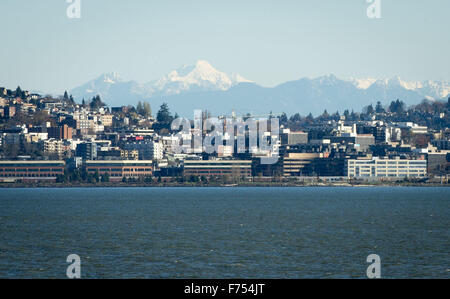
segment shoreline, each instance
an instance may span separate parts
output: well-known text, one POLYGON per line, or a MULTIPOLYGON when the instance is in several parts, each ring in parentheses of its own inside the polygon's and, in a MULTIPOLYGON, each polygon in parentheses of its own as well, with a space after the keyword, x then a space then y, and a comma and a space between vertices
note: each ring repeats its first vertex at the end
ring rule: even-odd
POLYGON ((359 184, 337 183, 298 184, 288 183, 254 183, 220 184, 172 183, 151 184, 139 183, 134 184, 122 183, 118 184, 114 183, 80 184, 54 183, 50 184, 40 183, 29 184, 23 183, 0 183, 0 189, 65 189, 88 188, 364 188, 397 187, 419 187, 434 188, 438 187, 442 188, 446 187, 450 187, 450 184, 418 183, 378 183, 374 184, 364 183, 359 184))

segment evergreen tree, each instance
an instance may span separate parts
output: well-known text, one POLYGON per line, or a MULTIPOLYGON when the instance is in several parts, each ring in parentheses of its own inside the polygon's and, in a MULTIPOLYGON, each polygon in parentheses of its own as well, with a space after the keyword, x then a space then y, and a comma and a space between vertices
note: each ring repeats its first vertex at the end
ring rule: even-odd
POLYGON ((99 95, 95 96, 91 101, 90 104, 90 108, 93 109, 97 109, 105 106, 105 105, 101 100, 101 99, 99 95))
POLYGON ((368 106, 367 105, 366 114, 371 115, 373 114, 375 110, 374 109, 374 108, 372 104, 368 106))
POLYGON ((281 116, 280 117, 280 123, 281 123, 283 124, 288 122, 288 118, 286 114, 286 113, 283 112, 281 116))
POLYGON ((350 116, 350 114, 349 110, 345 110, 344 113, 345 119, 348 120, 350 116))
POLYGON ((380 101, 378 101, 375 109, 376 113, 384 113, 385 111, 380 101))
POLYGON ((15 96, 18 97, 22 97, 22 91, 20 87, 21 86, 18 86, 15 92, 15 96))
POLYGON ((297 113, 291 117, 290 120, 292 122, 296 123, 301 121, 301 117, 299 113, 297 113))
POLYGON ((172 115, 171 114, 167 103, 163 103, 165 104, 161 105, 160 109, 157 114, 157 121, 162 124, 168 124, 172 123, 173 119, 172 115))
POLYGON ((397 100, 392 102, 389 109, 392 113, 399 114, 403 113, 405 110, 405 106, 404 102, 403 102, 398 99, 397 100))

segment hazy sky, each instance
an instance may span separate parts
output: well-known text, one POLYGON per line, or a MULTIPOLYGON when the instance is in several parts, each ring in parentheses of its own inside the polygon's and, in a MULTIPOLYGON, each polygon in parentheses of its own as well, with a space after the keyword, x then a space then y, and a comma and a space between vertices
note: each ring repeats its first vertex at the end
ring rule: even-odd
POLYGON ((68 19, 66 14, 67 0, 0 0, 0 86, 15 88, 18 84, 25 89, 49 92, 58 92, 78 86, 106 72, 117 71, 126 79, 132 79, 142 82, 153 80, 185 64, 191 64, 200 59, 207 60, 220 71, 235 72, 264 86, 270 86, 304 77, 314 77, 332 73, 342 78, 357 77, 387 78, 398 75, 407 80, 450 80, 450 0, 381 0, 382 19, 369 19, 366 14, 368 3, 364 0, 207 0, 81 0, 81 19, 68 19))

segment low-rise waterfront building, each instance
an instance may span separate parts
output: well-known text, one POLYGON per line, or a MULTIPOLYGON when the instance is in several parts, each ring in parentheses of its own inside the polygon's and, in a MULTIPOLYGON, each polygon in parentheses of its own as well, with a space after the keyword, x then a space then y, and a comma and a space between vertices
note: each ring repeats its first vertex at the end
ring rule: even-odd
POLYGON ((184 176, 188 176, 221 177, 239 177, 237 178, 245 177, 247 178, 252 176, 252 160, 209 160, 205 161, 195 160, 185 160, 184 163, 184 176))
POLYGON ((0 161, 0 181, 56 181, 57 177, 64 174, 65 165, 65 161, 0 161))
POLYGON ((115 160, 111 161, 86 161, 85 166, 88 173, 93 174, 97 173, 100 175, 104 175, 108 174, 111 181, 119 181, 125 178, 129 179, 130 178, 138 179, 140 178, 151 177, 153 174, 153 161, 149 160, 143 161, 119 160, 115 160))
POLYGON ((345 175, 349 178, 377 178, 381 179, 386 178, 404 178, 408 177, 415 178, 422 178, 427 176, 427 160, 413 160, 391 159, 383 159, 375 157, 371 159, 351 160, 347 160, 345 166, 345 175))

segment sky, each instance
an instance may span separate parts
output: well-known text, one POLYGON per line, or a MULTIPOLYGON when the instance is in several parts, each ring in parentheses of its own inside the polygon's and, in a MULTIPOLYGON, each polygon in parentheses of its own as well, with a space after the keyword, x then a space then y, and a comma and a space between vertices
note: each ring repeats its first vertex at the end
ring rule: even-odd
POLYGON ((316 77, 332 73, 340 78, 390 78, 397 76, 410 81, 437 80, 450 81, 450 17, 450 0, 381 0, 381 19, 371 19, 367 16, 368 0, 165 0, 81 0, 81 19, 69 19, 65 11, 69 5, 65 0, 0 0, 0 86, 14 88, 19 85, 24 89, 52 93, 61 93, 83 84, 107 72, 119 72, 124 79, 146 82, 156 79, 185 64, 194 64, 198 59, 207 60, 220 71, 239 74, 264 86, 272 86, 304 77, 316 77))

